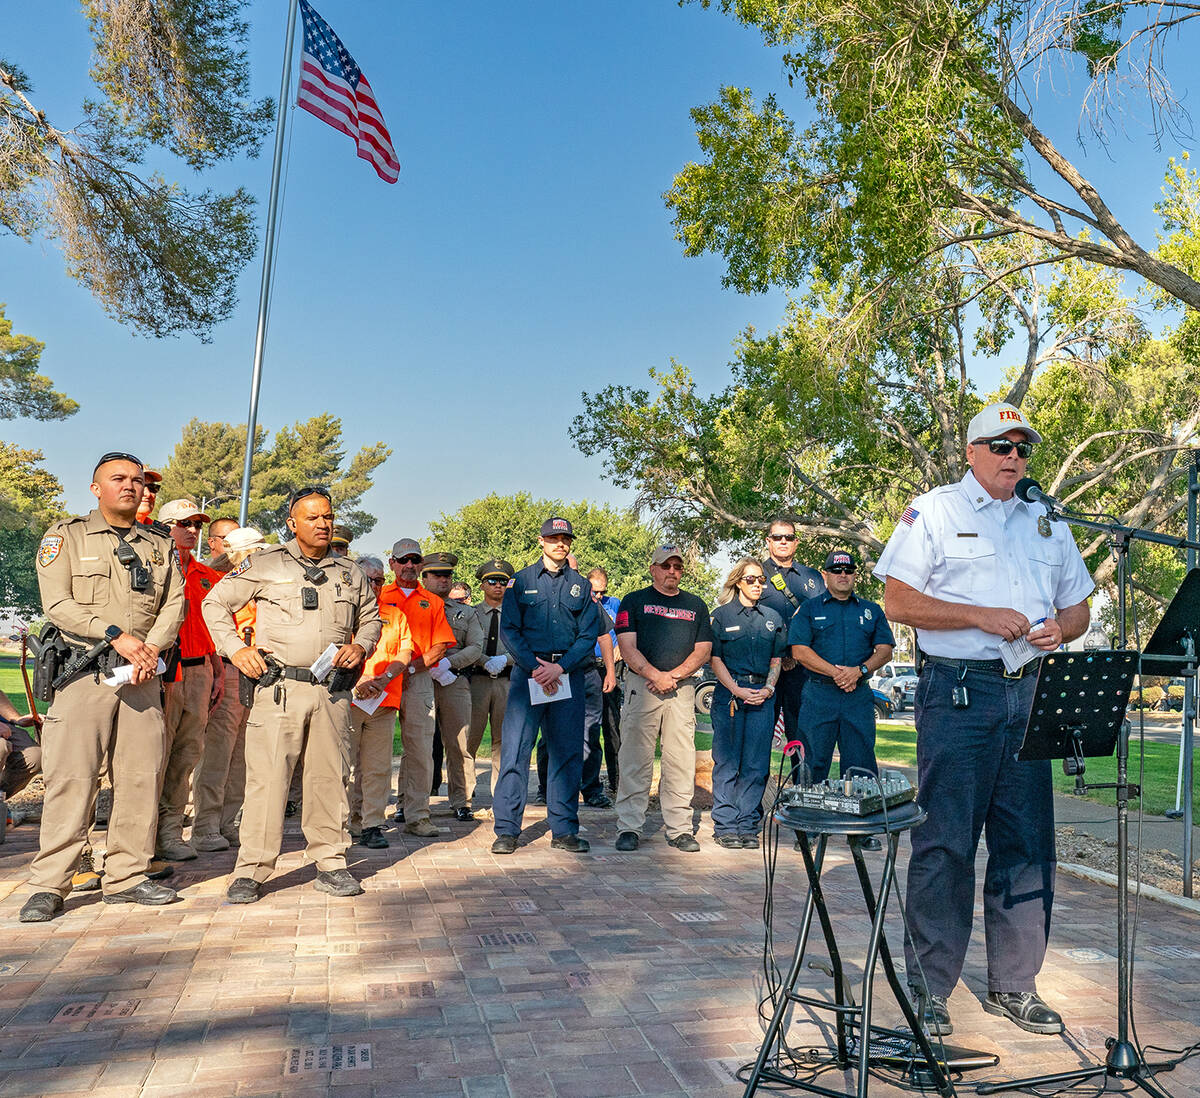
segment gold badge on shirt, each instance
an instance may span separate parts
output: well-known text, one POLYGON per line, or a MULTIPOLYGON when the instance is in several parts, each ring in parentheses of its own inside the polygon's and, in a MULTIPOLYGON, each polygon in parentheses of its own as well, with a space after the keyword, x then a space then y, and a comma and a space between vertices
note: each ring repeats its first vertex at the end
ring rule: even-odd
POLYGON ((151 562, 156 565, 162 565, 164 561, 161 551, 157 546, 153 546, 151 554, 151 562))
POLYGON ((1048 516, 1043 515, 1038 518, 1038 533, 1044 538, 1050 538, 1052 535, 1051 525, 1048 516))

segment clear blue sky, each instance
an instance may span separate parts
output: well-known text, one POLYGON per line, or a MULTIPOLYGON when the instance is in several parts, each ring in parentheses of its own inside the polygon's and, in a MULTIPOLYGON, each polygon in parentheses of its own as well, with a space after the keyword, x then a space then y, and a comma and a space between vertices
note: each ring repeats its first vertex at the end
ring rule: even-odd
MULTIPOLYGON (((356 153, 350 140, 303 112, 292 111, 290 161, 259 421, 271 430, 326 410, 343 418, 348 449, 382 440, 395 449, 364 503, 381 521, 357 549, 380 550, 398 536, 423 535, 430 519, 491 491, 627 502, 569 442, 568 423, 581 408, 580 393, 611 382, 644 384, 648 368, 681 359, 709 389, 723 384, 733 342, 745 325, 772 328, 784 312, 782 295, 748 298, 721 289, 719 259, 685 260, 661 198, 676 171, 698 152, 688 108, 712 99, 723 82, 776 92, 800 119, 805 109, 758 36, 718 13, 665 0, 435 4, 317 0, 317 8, 343 39, 374 87, 403 166, 399 183, 388 187, 356 153)), ((74 509, 88 508, 91 461, 104 448, 132 449, 151 465, 165 462, 187 419, 245 421, 260 270, 258 258, 243 272, 239 309, 206 346, 189 336, 152 342, 119 327, 65 271, 54 244, 0 237, 0 294, 16 330, 46 340, 43 369, 83 407, 63 424, 4 423, 2 437, 44 450, 74 509)), ((31 75, 36 101, 57 125, 71 125, 86 94, 90 40, 76 4, 24 5, 5 16, 4 51, 31 75)), ((1081 162, 1145 245, 1153 245, 1152 207, 1169 154, 1118 135, 1111 152, 1081 162)), ((286 0, 258 0, 249 6, 254 94, 277 93, 286 0)), ((245 184, 265 207, 270 175, 270 140, 259 159, 223 166, 197 181, 224 188, 245 184)), ((1073 100, 1065 98, 1056 140, 1075 157, 1073 100)), ((163 162, 169 176, 192 183, 183 167, 163 162)))

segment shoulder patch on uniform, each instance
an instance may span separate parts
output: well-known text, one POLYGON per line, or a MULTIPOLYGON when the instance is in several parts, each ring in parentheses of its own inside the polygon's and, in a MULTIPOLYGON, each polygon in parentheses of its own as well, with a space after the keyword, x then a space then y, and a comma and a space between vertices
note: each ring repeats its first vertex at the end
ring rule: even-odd
POLYGON ((52 563, 60 553, 64 540, 61 535, 45 535, 40 544, 37 559, 39 566, 45 567, 52 563))
POLYGON ((506 589, 513 587, 515 582, 515 577, 509 579, 506 584, 506 589))
POLYGON ((900 518, 900 522, 911 527, 914 523, 920 512, 910 504, 904 511, 900 518))
POLYGON ((239 575, 250 567, 253 557, 248 557, 232 569, 228 574, 230 577, 239 575))
POLYGON ((174 565, 181 575, 186 575, 176 547, 170 550, 170 562, 174 565))
POLYGON ((341 577, 343 582, 347 584, 351 584, 351 575, 348 569, 343 569, 341 573, 341 577))

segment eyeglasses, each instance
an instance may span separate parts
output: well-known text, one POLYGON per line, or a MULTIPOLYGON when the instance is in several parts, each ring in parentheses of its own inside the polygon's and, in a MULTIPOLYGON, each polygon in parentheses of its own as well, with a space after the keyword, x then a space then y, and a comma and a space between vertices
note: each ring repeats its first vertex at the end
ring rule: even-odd
POLYGON ((384 577, 382 576, 374 577, 376 576, 368 576, 368 582, 374 586, 381 586, 384 582, 384 577))
POLYGON ((797 535, 793 534, 768 534, 768 540, 779 542, 792 542, 798 540, 797 535))
POLYGON ((195 530, 200 530, 203 526, 203 522, 200 520, 179 520, 174 523, 174 525, 195 530))
POLYGON ((495 578, 488 578, 483 581, 490 586, 500 586, 505 585, 508 581, 504 578, 497 577, 495 578))
POLYGON ((761 575, 744 575, 741 582, 756 585, 761 585, 765 584, 766 580, 765 576, 761 575))
POLYGON ((836 575, 852 575, 856 573, 856 568, 852 566, 836 565, 825 570, 829 573, 836 575))
POLYGON ((397 563, 402 563, 400 564, 409 563, 420 564, 422 557, 415 555, 409 555, 401 558, 391 558, 397 563))
POLYGON ((989 452, 1001 456, 1007 456, 1015 449, 1019 458, 1026 459, 1031 455, 1034 444, 1027 441, 1016 442, 1005 438, 986 439, 989 452))

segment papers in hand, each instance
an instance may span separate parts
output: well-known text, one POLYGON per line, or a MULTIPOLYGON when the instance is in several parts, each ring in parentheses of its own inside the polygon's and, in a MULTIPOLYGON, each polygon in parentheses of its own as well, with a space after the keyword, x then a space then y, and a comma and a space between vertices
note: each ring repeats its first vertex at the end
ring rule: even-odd
POLYGON ((532 677, 528 679, 531 705, 539 705, 557 702, 568 699, 572 696, 569 677, 565 672, 558 680, 558 688, 553 695, 549 695, 532 677))
POLYGON ((1017 671, 1031 661, 1045 654, 1044 650, 1037 648, 1028 640, 1026 635, 1022 635, 1013 641, 1002 641, 999 646, 1001 658, 1007 671, 1011 674, 1017 671))
POLYGON ((369 715, 373 714, 378 708, 384 699, 387 692, 382 690, 372 698, 363 698, 356 696, 352 698, 352 704, 356 706, 369 715))
POLYGON ((323 682, 333 668, 333 660, 339 649, 338 645, 331 643, 309 667, 317 683, 323 682))
MULTIPOLYGON (((129 664, 115 667, 110 674, 102 680, 107 685, 115 688, 130 683, 133 675, 133 667, 129 664)), ((167 669, 164 660, 159 656, 156 668, 156 674, 160 675, 167 669)))

